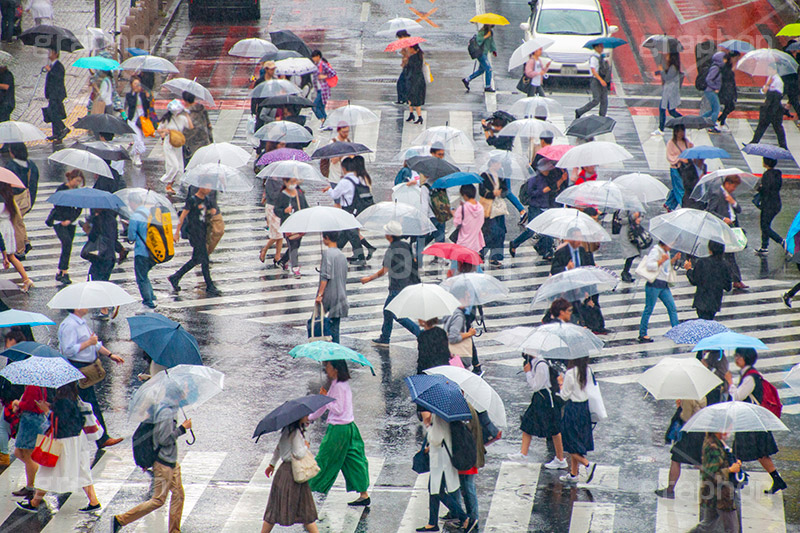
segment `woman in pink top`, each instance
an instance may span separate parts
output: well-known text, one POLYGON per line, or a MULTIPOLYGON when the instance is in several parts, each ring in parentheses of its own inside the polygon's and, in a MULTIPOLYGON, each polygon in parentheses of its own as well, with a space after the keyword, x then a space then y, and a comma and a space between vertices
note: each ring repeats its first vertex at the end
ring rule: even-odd
MULTIPOLYGON (((475 185, 471 184, 461 185, 459 190, 462 199, 461 205, 453 210, 454 224, 459 230, 457 244, 479 253, 486 246, 482 229, 484 221, 484 208, 476 199, 477 191, 475 185)), ((452 260, 448 277, 458 272, 458 261, 452 260)), ((483 272, 479 264, 476 271, 483 272)))
POLYGON ((347 492, 360 492, 360 497, 347 505, 356 506, 369 506, 371 502, 367 490, 369 485, 368 464, 361 435, 354 421, 351 390, 348 382, 350 375, 346 364, 343 360, 325 361, 325 373, 331 381, 330 390, 321 389, 320 393, 336 399, 308 416, 310 421, 320 418, 324 412, 328 410, 328 427, 320 445, 316 459, 321 471, 308 482, 312 491, 326 493, 330 490, 340 471, 344 475, 347 492))
POLYGON ((679 125, 673 128, 673 133, 672 138, 668 141, 666 149, 666 155, 670 168, 670 176, 672 188, 666 199, 664 206, 670 211, 675 209, 681 206, 684 194, 684 184, 680 173, 679 168, 682 163, 688 163, 688 161, 678 158, 683 151, 693 147, 693 144, 688 140, 684 126, 679 125))

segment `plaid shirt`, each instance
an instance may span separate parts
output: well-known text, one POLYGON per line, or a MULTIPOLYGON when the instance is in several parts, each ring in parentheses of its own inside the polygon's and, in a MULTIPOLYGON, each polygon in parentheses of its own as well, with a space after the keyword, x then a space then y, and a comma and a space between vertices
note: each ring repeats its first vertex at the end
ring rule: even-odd
POLYGON ((314 74, 314 85, 316 89, 321 96, 323 105, 327 103, 331 95, 331 89, 325 80, 320 80, 319 77, 320 72, 329 78, 336 76, 336 71, 326 62, 321 60, 318 64, 318 69, 314 74))

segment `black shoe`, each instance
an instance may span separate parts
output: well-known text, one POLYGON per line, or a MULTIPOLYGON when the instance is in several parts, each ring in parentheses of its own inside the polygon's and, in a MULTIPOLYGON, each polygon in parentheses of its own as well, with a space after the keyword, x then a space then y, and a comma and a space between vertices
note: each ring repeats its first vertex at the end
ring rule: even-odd
POLYGON ((663 498, 670 499, 674 499, 675 497, 674 488, 672 491, 668 488, 661 488, 663 489, 659 489, 655 490, 655 493, 658 497, 663 498))
POLYGON ((360 261, 364 261, 364 256, 362 255, 352 255, 354 256, 347 257, 347 261, 351 263, 354 263, 360 261))
POLYGON ((119 255, 118 263, 121 263, 125 261, 129 254, 129 250, 123 247, 122 251, 120 251, 118 255, 119 255))
POLYGON ((420 115, 414 123, 415 124, 423 124, 423 117, 420 115))
POLYGON ((406 118, 406 122, 412 122, 415 120, 415 116, 413 113, 409 113, 409 115, 407 119, 406 118))
POLYGON ((46 139, 48 141, 54 141, 58 138, 57 137, 56 135, 49 135, 51 136, 47 136, 46 139))
POLYGON ((21 509, 27 512, 35 513, 38 512, 38 506, 33 506, 30 502, 30 501, 25 500, 27 501, 20 501, 16 502, 17 506, 21 509))
POLYGON ((575 110, 575 119, 579 119, 581 115, 580 114, 578 110, 575 110))
POLYGON ((360 498, 351 502, 348 502, 348 506, 354 507, 363 506, 361 507, 366 507, 370 506, 371 502, 370 496, 366 498, 360 498))
POLYGON ((78 511, 81 512, 86 513, 90 513, 101 509, 101 504, 97 503, 99 504, 93 505, 90 504, 85 507, 79 509, 78 511))
POLYGON ((491 87, 488 87, 484 89, 485 94, 486 93, 495 93, 496 91, 495 89, 491 87))
POLYGON ((470 90, 469 81, 467 78, 464 78, 461 80, 466 89, 467 92, 471 91, 470 90))
POLYGON ((509 255, 513 258, 517 257, 516 256, 516 247, 515 247, 510 244, 509 247, 509 255))
POLYGON ((55 279, 57 282, 61 282, 62 278, 63 278, 63 274, 60 272, 58 272, 55 277, 55 279))
POLYGON ((629 272, 626 271, 621 273, 620 277, 622 281, 628 283, 632 283, 634 282, 634 278, 632 276, 629 272))
POLYGON ((437 532, 441 530, 439 528, 437 524, 437 526, 427 527, 429 526, 424 526, 416 529, 417 532, 437 532))
POLYGON ((179 280, 175 278, 172 275, 167 278, 175 292, 180 292, 181 289, 179 285, 179 280))
POLYGON ((56 138, 56 142, 59 142, 63 140, 71 131, 69 128, 65 128, 56 138))
POLYGON ((767 490, 763 490, 765 494, 774 494, 782 490, 787 488, 787 485, 783 479, 778 475, 777 478, 773 478, 773 484, 771 488, 767 490))
POLYGON ((71 279, 70 279, 68 274, 64 273, 61 277, 61 283, 65 285, 68 285, 72 283, 71 279))
POLYGON ((650 343, 654 342, 652 338, 644 336, 639 336, 637 340, 639 341, 637 342, 641 344, 646 343, 650 343))
POLYGON ((32 246, 30 243, 26 243, 25 246, 25 252, 26 254, 32 250, 32 246))
POLYGON ((792 297, 787 293, 785 293, 782 297, 784 303, 788 308, 792 308, 792 297))
POLYGON ((372 342, 374 345, 379 346, 386 347, 390 346, 390 345, 389 341, 383 339, 379 337, 380 338, 373 339, 372 342))
POLYGON ((111 529, 111 533, 117 533, 121 530, 122 526, 118 521, 115 515, 114 517, 112 517, 111 529))
POLYGON ((613 333, 613 330, 608 328, 604 328, 597 331, 592 332, 597 335, 607 335, 613 333))
POLYGON ((218 297, 222 296, 222 292, 215 287, 214 286, 206 288, 206 295, 212 297, 218 297))

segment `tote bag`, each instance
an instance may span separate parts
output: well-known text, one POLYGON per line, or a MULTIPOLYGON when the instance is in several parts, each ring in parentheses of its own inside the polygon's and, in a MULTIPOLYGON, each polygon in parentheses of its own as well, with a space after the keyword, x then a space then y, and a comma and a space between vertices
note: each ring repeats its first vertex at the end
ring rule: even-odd
POLYGON ((654 271, 650 271, 647 267, 647 261, 648 257, 644 256, 640 261, 634 273, 634 274, 651 283, 655 281, 658 275, 658 269, 654 271))
POLYGON ((81 413, 84 417, 84 422, 83 431, 87 439, 93 442, 99 440, 102 436, 104 432, 96 416, 94 415, 91 404, 78 399, 78 403, 81 413))
POLYGON ((54 421, 46 434, 39 434, 37 437, 36 445, 31 455, 32 460, 41 466, 51 468, 55 467, 63 451, 63 444, 54 437, 57 431, 57 419, 50 418, 54 421))
POLYGON ((603 400, 600 389, 593 372, 589 370, 591 379, 588 382, 586 386, 586 390, 591 418, 592 422, 595 423, 607 418, 607 412, 603 400))
POLYGON ((305 483, 312 479, 319 473, 320 469, 312 453, 307 449, 305 455, 300 459, 292 458, 291 463, 293 477, 295 482, 300 484, 305 483))

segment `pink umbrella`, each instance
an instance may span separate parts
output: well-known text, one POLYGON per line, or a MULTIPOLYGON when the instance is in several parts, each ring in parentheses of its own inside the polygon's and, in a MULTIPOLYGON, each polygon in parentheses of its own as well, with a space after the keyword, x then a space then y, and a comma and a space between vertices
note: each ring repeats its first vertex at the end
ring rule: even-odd
POLYGON ((411 37, 407 37, 398 39, 392 42, 385 48, 384 52, 394 52, 403 48, 410 47, 426 41, 426 39, 416 36, 411 37))
POLYGON ((543 157, 551 160, 556 161, 560 160, 563 155, 574 147, 570 145, 550 145, 540 149, 537 153, 543 157))
POLYGON ((288 148, 278 148, 280 149, 273 150, 262 155, 256 164, 260 166, 265 166, 278 161, 291 160, 306 162, 312 160, 306 153, 301 150, 288 148))
POLYGON ((5 168, 0 168, 0 182, 9 184, 13 187, 18 188, 26 188, 22 181, 11 171, 5 168))

